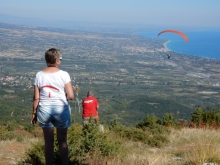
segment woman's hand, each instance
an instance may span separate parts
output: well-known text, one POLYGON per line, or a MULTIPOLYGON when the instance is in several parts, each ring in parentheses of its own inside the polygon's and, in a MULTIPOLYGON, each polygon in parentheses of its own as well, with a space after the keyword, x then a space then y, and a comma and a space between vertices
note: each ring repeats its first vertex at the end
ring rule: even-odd
POLYGON ((33 125, 37 123, 37 113, 32 113, 31 125, 32 123, 33 125))

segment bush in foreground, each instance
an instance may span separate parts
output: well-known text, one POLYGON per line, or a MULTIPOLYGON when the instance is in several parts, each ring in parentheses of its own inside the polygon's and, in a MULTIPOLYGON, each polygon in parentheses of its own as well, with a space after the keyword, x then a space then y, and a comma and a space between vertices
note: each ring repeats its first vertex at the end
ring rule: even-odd
MULTIPOLYGON (((109 158, 118 154, 121 148, 121 144, 108 138, 107 133, 100 132, 97 126, 90 123, 84 127, 78 124, 74 124, 73 126, 69 128, 68 136, 69 152, 69 164, 87 164, 87 162, 91 160, 95 161, 95 159, 99 160, 103 160, 101 158, 107 157, 109 158)), ((28 164, 35 165, 43 165, 45 164, 44 153, 44 145, 43 141, 39 141, 38 143, 33 145, 32 148, 27 151, 26 156, 23 160, 24 161, 19 162, 19 165, 24 165, 28 164)), ((54 163, 56 165, 60 165, 61 163, 59 156, 58 144, 57 141, 55 142, 54 163)))

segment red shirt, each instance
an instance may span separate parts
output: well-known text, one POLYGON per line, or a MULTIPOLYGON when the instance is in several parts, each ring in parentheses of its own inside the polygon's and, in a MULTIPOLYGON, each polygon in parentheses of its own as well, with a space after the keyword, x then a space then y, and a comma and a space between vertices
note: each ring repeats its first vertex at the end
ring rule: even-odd
POLYGON ((89 96, 89 97, 84 98, 82 102, 83 112, 82 116, 85 117, 93 117, 98 116, 97 108, 98 104, 98 102, 96 98, 94 97, 89 96))

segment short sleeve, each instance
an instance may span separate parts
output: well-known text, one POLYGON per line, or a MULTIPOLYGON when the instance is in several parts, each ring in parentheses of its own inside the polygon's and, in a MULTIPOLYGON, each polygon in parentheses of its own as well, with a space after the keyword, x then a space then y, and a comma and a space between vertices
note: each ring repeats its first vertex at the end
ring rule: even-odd
POLYGON ((38 81, 39 83, 39 74, 38 72, 35 76, 34 82, 33 85, 39 86, 38 81))
POLYGON ((95 99, 96 107, 98 105, 98 101, 95 97, 95 99))
POLYGON ((64 79, 64 84, 66 84, 70 82, 71 81, 70 76, 66 71, 62 71, 64 72, 62 74, 64 78, 63 81, 64 79))

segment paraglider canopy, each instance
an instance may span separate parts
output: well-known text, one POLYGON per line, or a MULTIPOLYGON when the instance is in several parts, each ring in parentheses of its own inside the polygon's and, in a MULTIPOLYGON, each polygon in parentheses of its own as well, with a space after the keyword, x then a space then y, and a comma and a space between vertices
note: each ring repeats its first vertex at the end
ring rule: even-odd
POLYGON ((188 37, 183 33, 179 31, 175 30, 164 30, 162 31, 157 35, 160 36, 160 34, 169 32, 177 34, 181 36, 185 39, 186 42, 188 42, 188 37))

